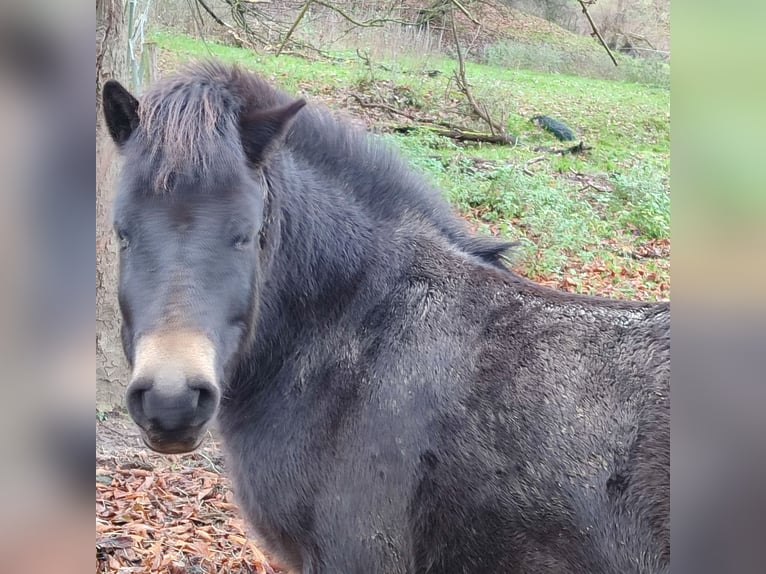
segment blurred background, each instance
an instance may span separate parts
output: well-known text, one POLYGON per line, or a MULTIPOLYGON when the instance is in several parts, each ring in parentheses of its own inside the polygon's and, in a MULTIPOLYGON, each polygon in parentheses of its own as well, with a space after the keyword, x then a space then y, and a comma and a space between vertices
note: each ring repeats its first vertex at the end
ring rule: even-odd
POLYGON ((762 485, 766 483, 766 289, 766 172, 763 168, 766 88, 766 51, 762 50, 759 31, 766 18, 766 7, 763 2, 745 1, 729 3, 676 1, 673 5, 673 32, 674 68, 672 82, 672 172, 673 289, 672 508, 674 572, 758 572, 763 570, 766 498, 762 485))
POLYGON ((93 188, 93 108, 95 96, 92 86, 92 11, 68 2, 1 2, 0 9, 0 410, 0 572, 25 573, 53 571, 77 574, 92 566, 92 553, 77 552, 90 529, 88 476, 94 445, 92 414, 95 383, 93 376, 94 275, 92 233, 95 214, 93 188))

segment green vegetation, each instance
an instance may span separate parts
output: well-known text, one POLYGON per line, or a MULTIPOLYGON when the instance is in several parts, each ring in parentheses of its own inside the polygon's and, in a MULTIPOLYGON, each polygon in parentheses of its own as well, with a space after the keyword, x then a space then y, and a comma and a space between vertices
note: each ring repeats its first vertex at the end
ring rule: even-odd
MULTIPOLYGON (((639 74, 642 83, 599 79, 556 73, 502 66, 511 55, 498 47, 486 57, 487 64, 467 63, 466 70, 475 96, 520 139, 516 146, 462 145, 424 130, 406 135, 384 135, 406 155, 412 165, 426 174, 481 233, 492 233, 520 241, 514 261, 518 271, 528 276, 577 291, 648 299, 669 297, 669 191, 668 186, 670 134, 669 92, 662 81, 648 81, 646 69, 639 74), (585 154, 558 154, 534 149, 540 146, 559 149, 565 146, 528 120, 536 114, 549 115, 565 122, 592 149, 585 154)), ((333 109, 356 110, 351 93, 420 115, 428 116, 475 128, 483 128, 470 114, 451 77, 457 63, 434 55, 420 60, 410 57, 368 65, 351 53, 338 53, 336 60, 310 61, 298 57, 265 55, 175 34, 156 33, 154 39, 163 50, 164 64, 171 68, 188 59, 214 56, 255 70, 290 92, 320 99, 333 109)), ((382 114, 364 118, 375 125, 397 124, 401 119, 382 114)), ((521 65, 542 68, 512 56, 521 65)))
POLYGON ((594 182, 597 187, 588 186, 572 172, 538 168, 539 163, 529 168, 530 176, 517 163, 497 163, 490 168, 477 169, 474 155, 448 140, 428 134, 415 138, 394 137, 413 165, 431 176, 438 186, 445 190, 451 202, 478 223, 478 229, 520 241, 517 257, 522 270, 531 276, 563 275, 572 257, 587 262, 597 257, 614 262, 625 257, 632 243, 655 239, 666 239, 669 235, 669 195, 661 174, 638 163, 624 174, 614 174, 594 182))
POLYGON ((659 59, 635 58, 618 53, 614 54, 620 66, 615 67, 605 55, 603 49, 587 38, 574 36, 582 41, 562 44, 551 43, 550 38, 541 37, 532 42, 524 42, 513 40, 506 40, 485 48, 484 57, 486 63, 495 66, 539 71, 556 74, 567 74, 587 77, 634 82, 670 89, 670 65, 659 59))

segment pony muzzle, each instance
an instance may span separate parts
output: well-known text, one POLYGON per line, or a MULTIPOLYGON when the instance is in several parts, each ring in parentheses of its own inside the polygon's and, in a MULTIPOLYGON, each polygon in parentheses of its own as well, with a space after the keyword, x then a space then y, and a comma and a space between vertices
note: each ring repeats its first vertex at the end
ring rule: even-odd
POLYGON ((220 396, 215 365, 216 354, 212 341, 201 333, 190 331, 170 331, 142 336, 137 342, 132 380, 128 387, 126 396, 128 411, 131 417, 141 429, 144 442, 149 448, 164 454, 174 454, 193 451, 202 441, 205 431, 217 412, 220 396))

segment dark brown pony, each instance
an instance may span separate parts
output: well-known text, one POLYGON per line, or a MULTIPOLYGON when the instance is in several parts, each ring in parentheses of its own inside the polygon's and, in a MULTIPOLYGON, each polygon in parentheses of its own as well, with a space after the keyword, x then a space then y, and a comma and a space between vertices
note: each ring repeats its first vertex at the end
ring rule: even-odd
POLYGON ((161 452, 185 452, 198 446, 206 426, 217 416, 240 505, 265 548, 294 573, 591 573, 596 574, 668 572, 669 564, 669 305, 622 302, 570 295, 545 289, 512 274, 499 262, 506 245, 471 237, 436 192, 383 144, 276 90, 255 75, 217 64, 204 64, 159 84, 138 101, 114 81, 104 87, 104 107, 109 129, 125 160, 114 218, 122 249, 119 291, 125 352, 134 370, 126 401, 149 447, 161 452))

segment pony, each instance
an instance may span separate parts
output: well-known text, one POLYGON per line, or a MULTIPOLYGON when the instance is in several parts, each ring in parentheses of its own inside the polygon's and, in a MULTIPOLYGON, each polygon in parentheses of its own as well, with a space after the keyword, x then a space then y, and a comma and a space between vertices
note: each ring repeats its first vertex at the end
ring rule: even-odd
POLYGON ((123 161, 114 207, 115 231, 120 244, 119 294, 123 347, 132 372, 126 395, 128 410, 149 448, 165 454, 193 451, 213 421, 219 428, 238 502, 264 550, 290 572, 306 574, 653 573, 669 571, 670 304, 627 302, 564 293, 539 286, 511 272, 503 261, 508 244, 472 236, 438 191, 410 169, 388 145, 313 105, 279 91, 259 76, 234 66, 210 62, 195 64, 152 86, 139 100, 114 80, 103 87, 105 121, 123 161))

